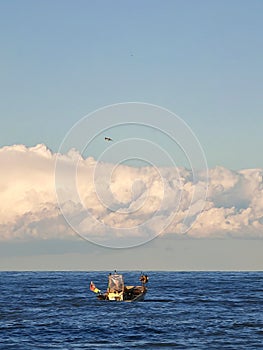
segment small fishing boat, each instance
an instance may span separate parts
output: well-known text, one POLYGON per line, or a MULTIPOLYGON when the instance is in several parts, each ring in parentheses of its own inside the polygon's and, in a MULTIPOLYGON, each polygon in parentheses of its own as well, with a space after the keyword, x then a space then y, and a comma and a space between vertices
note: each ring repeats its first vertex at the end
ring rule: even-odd
POLYGON ((97 299, 101 300, 116 301, 123 301, 128 302, 143 301, 144 297, 147 292, 146 284, 148 281, 148 276, 143 274, 140 276, 141 286, 129 286, 124 284, 124 280, 123 275, 115 272, 114 274, 109 273, 108 278, 108 287, 106 292, 102 293, 100 289, 99 290, 91 280, 90 285, 90 290, 97 294, 97 299))

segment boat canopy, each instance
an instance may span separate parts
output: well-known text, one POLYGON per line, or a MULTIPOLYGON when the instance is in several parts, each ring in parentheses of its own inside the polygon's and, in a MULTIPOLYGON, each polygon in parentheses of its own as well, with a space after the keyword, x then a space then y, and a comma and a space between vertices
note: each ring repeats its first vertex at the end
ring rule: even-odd
POLYGON ((109 275, 108 282, 108 291, 111 292, 120 292, 124 290, 124 280, 122 275, 118 274, 112 274, 114 275, 109 275))

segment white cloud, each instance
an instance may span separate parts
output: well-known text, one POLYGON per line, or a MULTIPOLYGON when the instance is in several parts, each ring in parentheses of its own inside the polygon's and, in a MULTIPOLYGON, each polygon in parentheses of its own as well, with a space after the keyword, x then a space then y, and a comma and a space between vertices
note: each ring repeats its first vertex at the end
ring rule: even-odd
POLYGON ((40 238, 44 239, 69 238, 75 234, 68 222, 87 238, 120 237, 125 234, 138 237, 143 236, 151 238, 164 229, 164 233, 181 236, 183 227, 193 224, 187 234, 194 237, 222 237, 226 236, 263 237, 263 169, 249 169, 234 171, 220 167, 209 170, 209 187, 205 203, 204 194, 207 187, 201 175, 198 180, 193 181, 191 172, 185 169, 144 167, 140 168, 96 162, 93 158, 83 159, 77 151, 72 150, 66 155, 53 154, 44 144, 29 148, 21 145, 0 148, 1 173, 0 178, 0 240, 40 238), (59 175, 55 189, 55 168, 56 156, 59 160, 59 175), (73 185, 77 173, 75 191, 71 189, 73 185), (60 209, 57 201, 57 194, 59 199, 60 209), (60 208, 68 221, 63 217, 60 208), (201 209, 203 214, 198 216, 201 209))

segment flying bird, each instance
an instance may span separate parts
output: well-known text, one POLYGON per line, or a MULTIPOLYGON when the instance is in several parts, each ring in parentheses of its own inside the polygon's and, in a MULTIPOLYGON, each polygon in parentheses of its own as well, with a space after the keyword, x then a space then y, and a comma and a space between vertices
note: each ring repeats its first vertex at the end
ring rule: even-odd
POLYGON ((114 141, 109 137, 105 137, 105 141, 114 141))

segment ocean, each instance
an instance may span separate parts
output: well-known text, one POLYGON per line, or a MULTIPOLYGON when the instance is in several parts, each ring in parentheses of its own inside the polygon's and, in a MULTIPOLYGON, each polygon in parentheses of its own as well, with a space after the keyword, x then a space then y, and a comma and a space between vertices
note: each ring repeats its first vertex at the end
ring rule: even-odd
MULTIPOLYGON (((0 272, 0 349, 8 350, 53 349, 216 349, 231 349, 236 350, 263 349, 263 272, 170 272, 146 271, 149 277, 148 292, 144 302, 133 303, 98 301, 95 294, 88 289, 91 279, 99 289, 105 290, 107 286, 107 278, 109 271, 103 272, 0 272)), ((139 284, 140 272, 123 272, 126 284, 139 284)))

